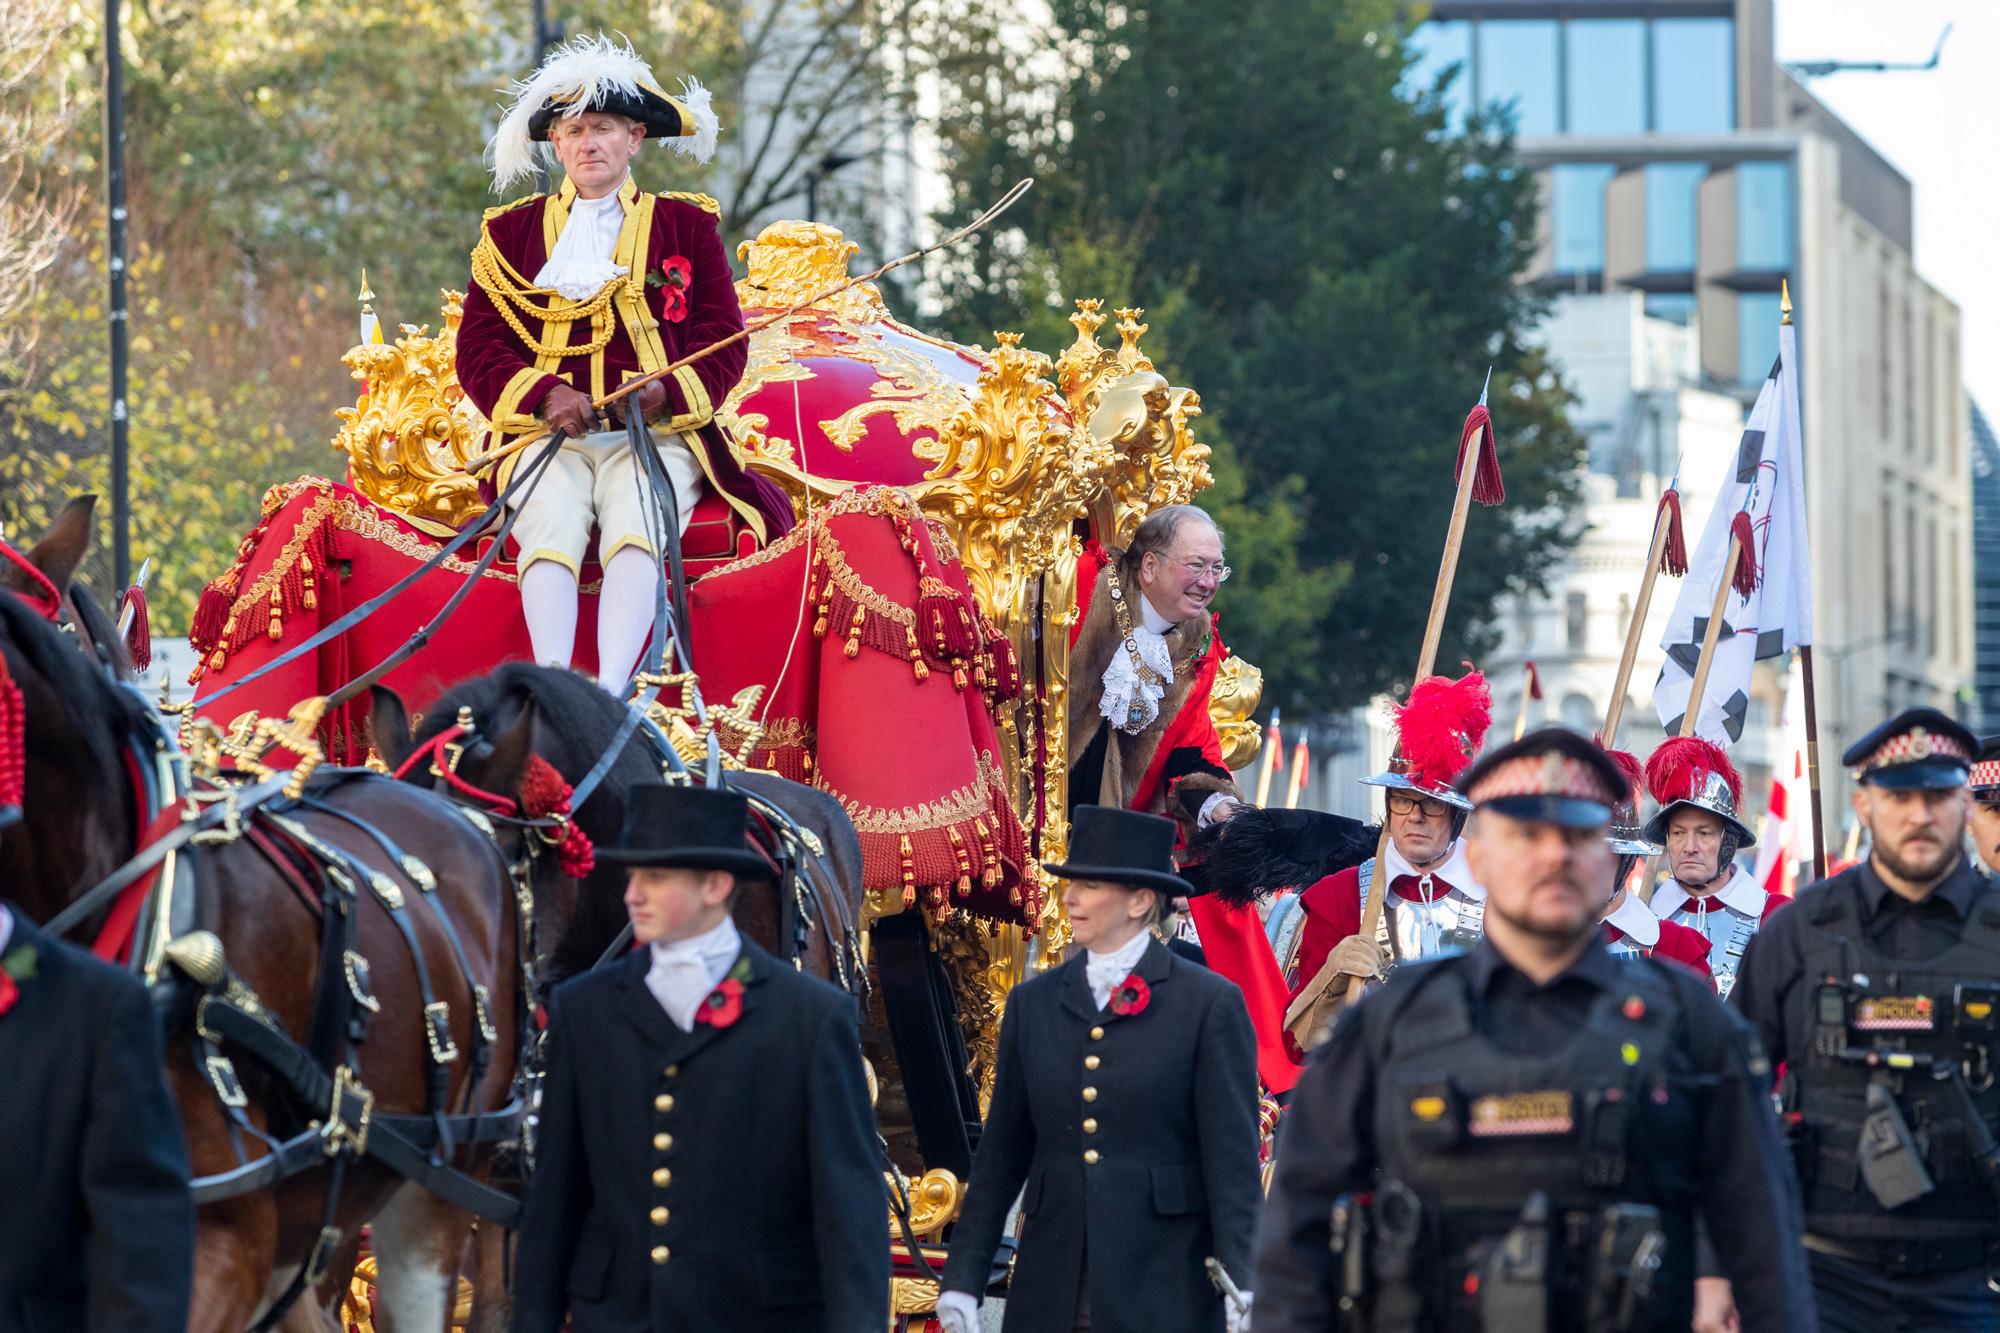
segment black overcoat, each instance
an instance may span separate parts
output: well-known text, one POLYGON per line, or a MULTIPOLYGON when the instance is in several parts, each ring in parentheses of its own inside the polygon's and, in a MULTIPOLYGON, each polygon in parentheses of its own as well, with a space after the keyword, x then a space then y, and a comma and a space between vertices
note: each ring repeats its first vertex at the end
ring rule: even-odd
POLYGON ((177 1108, 163 1076, 161 1048, 146 991, 135 977, 36 931, 17 909, 6 951, 33 950, 33 975, 18 980, 18 999, 0 1021, 0 1072, 11 1094, 0 1098, 0 1333, 176 1333, 186 1327, 191 1295, 195 1221, 188 1158, 177 1108))
POLYGON ((1013 989, 1005 1007, 992 1100, 944 1276, 945 1289, 981 1294, 1015 1194, 1025 1188, 1018 1254, 1006 1306, 1006 1333, 1068 1333, 1087 1271, 1093 1329, 1100 1333, 1209 1333, 1224 1326, 1223 1302, 1203 1268, 1206 1256, 1218 1257, 1240 1287, 1250 1288, 1250 1248, 1260 1196, 1256 1047, 1244 999, 1235 984, 1153 941, 1135 969, 1151 990, 1144 1010, 1123 1016, 1097 1008, 1087 981, 1084 952, 1013 989))
POLYGON ((737 1332, 879 1333, 887 1327, 890 1274, 887 1194, 858 1038, 856 1003, 839 989, 776 961, 747 938, 741 948, 750 970, 735 1023, 680 1032, 644 983, 652 953, 639 948, 617 965, 571 979, 551 998, 536 1167, 523 1208, 514 1327, 517 1333, 558 1333, 570 1311, 574 1333, 737 1332))

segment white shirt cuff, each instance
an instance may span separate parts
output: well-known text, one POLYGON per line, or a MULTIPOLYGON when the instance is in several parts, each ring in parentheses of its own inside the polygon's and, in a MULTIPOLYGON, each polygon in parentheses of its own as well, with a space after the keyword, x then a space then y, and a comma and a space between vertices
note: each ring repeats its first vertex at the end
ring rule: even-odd
POLYGON ((1218 792, 1211 795, 1205 800, 1197 814, 1197 828, 1204 828, 1214 822, 1214 812, 1223 802, 1233 802, 1237 799, 1228 793, 1218 792))

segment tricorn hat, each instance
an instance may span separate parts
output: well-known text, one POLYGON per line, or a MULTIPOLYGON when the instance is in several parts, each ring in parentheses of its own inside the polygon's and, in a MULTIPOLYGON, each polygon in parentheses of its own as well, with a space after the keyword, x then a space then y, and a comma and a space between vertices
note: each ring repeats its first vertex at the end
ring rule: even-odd
POLYGON ((1663 741, 1649 758, 1645 768, 1646 787, 1660 809, 1645 827, 1645 840, 1663 845, 1673 810, 1685 805, 1717 815, 1734 832, 1739 849, 1755 846, 1756 835, 1742 822, 1737 813, 1742 797, 1742 778, 1719 745, 1696 737, 1674 736, 1663 741))
POLYGON ((772 863, 750 845, 747 834, 749 809, 747 798, 739 792, 650 782, 633 788, 627 794, 624 824, 617 847, 597 849, 597 860, 615 865, 730 871, 741 879, 770 880, 777 877, 772 863))
POLYGON ((1550 726, 1528 733, 1523 738, 1487 753, 1462 776, 1458 789, 1475 809, 1488 808, 1511 818, 1556 824, 1567 828, 1590 829, 1606 827, 1621 793, 1629 792, 1628 781, 1601 747, 1586 737, 1562 727, 1550 726))
POLYGON ((1854 771, 1855 782, 1901 789, 1946 789, 1965 785, 1980 745, 1969 729, 1934 707, 1910 708, 1871 731, 1843 754, 1841 763, 1854 771))
POLYGON ((1363 784, 1411 791, 1467 809, 1472 808, 1453 785, 1482 745, 1491 721, 1492 697, 1483 674, 1475 670, 1456 681, 1435 674, 1415 684, 1407 702, 1394 710, 1398 742, 1389 770, 1360 780, 1363 784))
POLYGON ((532 146, 549 141, 554 120, 595 112, 622 116, 644 125, 647 137, 664 140, 677 151, 703 164, 713 156, 720 130, 709 92, 693 79, 684 79, 682 96, 669 95, 658 83, 644 60, 628 44, 600 35, 581 35, 554 52, 532 76, 514 86, 515 101, 502 118, 489 149, 496 192, 534 173, 539 165, 553 164, 551 151, 532 146))
POLYGON ((1075 807, 1067 863, 1044 863, 1043 870, 1060 878, 1111 882, 1176 896, 1189 894, 1191 885, 1175 872, 1173 853, 1179 828, 1172 819, 1114 807, 1083 805, 1075 807))

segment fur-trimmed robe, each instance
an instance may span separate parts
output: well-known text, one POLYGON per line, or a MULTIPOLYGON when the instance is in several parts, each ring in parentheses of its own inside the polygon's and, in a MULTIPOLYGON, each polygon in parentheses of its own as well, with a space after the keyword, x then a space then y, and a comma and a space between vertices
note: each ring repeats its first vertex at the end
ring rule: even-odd
POLYGON ((1100 573, 1070 653, 1069 806, 1093 803, 1171 815, 1182 825, 1183 842, 1193 834, 1200 807, 1216 792, 1243 799, 1228 770, 1221 763, 1220 738, 1207 711, 1208 686, 1214 669, 1202 670, 1216 639, 1212 617, 1203 614, 1174 624, 1165 635, 1175 672, 1152 723, 1135 736, 1116 728, 1100 713, 1104 674, 1115 653, 1125 651, 1110 593, 1115 578, 1134 617, 1139 616, 1140 587, 1119 568, 1123 552, 1113 550, 1110 563, 1100 573), (1182 710, 1193 702, 1201 709, 1169 754, 1151 791, 1139 790, 1160 746, 1182 710), (1096 784, 1087 780, 1092 768, 1100 775, 1096 784))

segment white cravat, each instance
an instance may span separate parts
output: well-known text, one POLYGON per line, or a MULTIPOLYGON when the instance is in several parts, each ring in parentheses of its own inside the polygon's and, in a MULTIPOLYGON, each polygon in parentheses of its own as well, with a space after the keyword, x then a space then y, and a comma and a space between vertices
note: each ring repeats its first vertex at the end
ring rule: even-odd
POLYGON ((593 297, 608 282, 629 272, 627 268, 612 262, 625 216, 620 190, 624 187, 622 181, 618 189, 599 199, 574 198, 570 201, 566 222, 552 253, 533 281, 538 288, 555 291, 569 300, 580 301, 593 297))
POLYGON ((1133 939, 1110 953, 1087 952, 1086 977, 1098 1010, 1102 1010, 1108 1003, 1113 991, 1133 970, 1153 937, 1149 931, 1141 930, 1133 939))
POLYGON ((1118 728, 1136 736, 1158 718, 1160 701, 1174 673, 1170 650, 1163 636, 1175 624, 1157 611, 1141 592, 1135 599, 1140 611, 1140 621, 1132 629, 1132 639, 1140 658, 1159 678, 1151 681, 1142 678, 1122 640, 1105 671, 1100 713, 1118 728), (1130 708, 1136 696, 1141 708, 1141 720, 1136 727, 1128 725, 1130 708))
POLYGON ((651 944, 652 962, 645 979, 648 988, 674 1023, 684 1031, 692 1031, 696 1009, 723 979, 741 951, 740 937, 732 921, 726 918, 719 926, 698 936, 676 942, 651 944))

